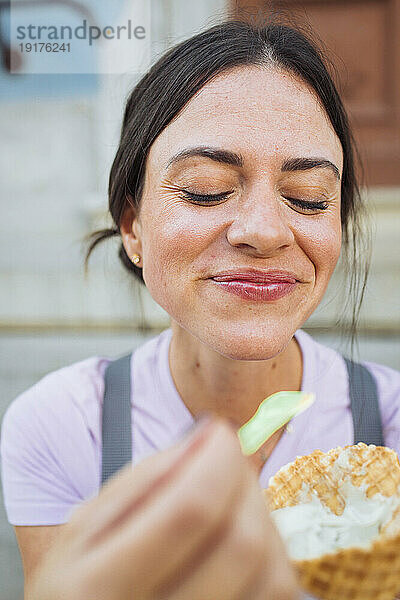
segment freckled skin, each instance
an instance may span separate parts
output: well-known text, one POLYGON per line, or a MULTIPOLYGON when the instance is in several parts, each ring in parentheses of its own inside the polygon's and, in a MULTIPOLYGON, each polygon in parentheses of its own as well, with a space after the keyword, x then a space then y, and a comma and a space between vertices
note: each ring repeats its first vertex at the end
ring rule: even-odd
POLYGON ((134 219, 131 211, 127 210, 121 227, 123 242, 129 255, 139 252, 146 285, 155 301, 170 314, 173 337, 170 353, 170 367, 178 391, 193 414, 209 409, 242 422, 252 414, 261 400, 278 389, 299 389, 301 382, 301 355, 293 336, 320 303, 339 256, 341 244, 340 206, 340 183, 328 168, 294 172, 281 172, 285 159, 322 157, 332 162, 342 171, 342 151, 340 143, 322 107, 307 85, 292 75, 274 68, 235 67, 206 84, 154 141, 147 160, 144 191, 139 215, 134 219), (290 294, 274 302, 250 302, 219 289, 209 278, 223 270, 242 267, 260 269, 283 269, 294 273, 300 282, 290 294), (166 169, 169 159, 183 149, 195 146, 211 146, 242 154, 244 167, 220 164, 203 157, 188 158, 166 169), (215 205, 191 204, 182 193, 182 189, 199 194, 215 194, 232 191, 231 195, 215 205), (310 213, 290 204, 288 196, 328 202, 328 209, 310 213))

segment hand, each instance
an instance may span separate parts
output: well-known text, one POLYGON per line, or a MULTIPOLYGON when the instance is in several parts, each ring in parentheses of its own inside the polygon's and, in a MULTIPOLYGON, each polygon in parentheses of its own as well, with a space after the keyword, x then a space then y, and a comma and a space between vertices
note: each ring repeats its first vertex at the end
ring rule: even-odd
POLYGON ((182 442, 169 450, 151 457, 134 468, 129 464, 104 486, 97 497, 84 503, 76 510, 36 572, 27 595, 27 600, 206 600, 264 600, 271 598, 282 600, 293 600, 298 597, 296 581, 279 535, 269 517, 255 473, 241 453, 236 434, 229 426, 218 420, 204 423, 182 442))

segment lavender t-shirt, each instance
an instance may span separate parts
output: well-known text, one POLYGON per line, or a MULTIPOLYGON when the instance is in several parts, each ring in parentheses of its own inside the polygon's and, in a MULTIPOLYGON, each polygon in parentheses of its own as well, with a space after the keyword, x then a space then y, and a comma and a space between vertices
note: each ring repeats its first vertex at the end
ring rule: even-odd
MULTIPOLYGON (((8 409, 2 423, 0 451, 5 504, 9 522, 14 525, 52 525, 66 522, 73 508, 81 502, 98 494, 101 482, 101 415, 104 386, 103 376, 110 359, 102 357, 92 357, 51 373, 15 399, 8 409)), ((308 334, 300 330, 295 334, 303 355, 302 390, 316 393, 316 401, 309 409, 292 420, 290 430, 284 432, 260 473, 261 487, 267 487, 269 478, 283 465, 318 448, 327 452, 330 448, 353 443, 353 428, 348 391, 348 380, 345 364, 340 354, 314 341, 308 334)), ((133 455, 134 464, 153 453, 166 448, 179 438, 193 423, 193 418, 178 394, 169 369, 168 352, 172 332, 169 328, 158 336, 148 341, 136 350, 133 357, 131 374, 133 455)), ((376 377, 386 445, 400 452, 400 373, 390 368, 372 363, 365 363, 376 377)))

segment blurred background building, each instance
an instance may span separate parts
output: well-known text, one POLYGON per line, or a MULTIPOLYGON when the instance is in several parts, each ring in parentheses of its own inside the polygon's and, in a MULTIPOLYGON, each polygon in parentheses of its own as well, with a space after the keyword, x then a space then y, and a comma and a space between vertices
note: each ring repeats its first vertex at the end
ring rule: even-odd
MULTIPOLYGON (((7 72, 7 2, 0 2, 2 65, 0 72, 0 286, 0 420, 11 400, 50 371, 92 355, 117 356, 132 349, 169 325, 167 316, 143 289, 139 289, 119 264, 116 242, 107 242, 92 255, 88 279, 84 279, 82 237, 106 222, 108 172, 117 144, 124 99, 138 77, 123 75, 18 75, 7 72)), ((377 361, 400 370, 400 0, 299 0, 285 2, 286 15, 311 26, 327 47, 336 66, 340 84, 366 167, 365 201, 371 209, 374 241, 372 267, 363 308, 356 358, 377 361)), ((281 3, 262 0, 200 0, 194 3, 183 0, 146 0, 151 3, 151 61, 155 61, 169 46, 233 14, 249 21, 282 9, 281 3)), ((306 329, 327 344, 345 350, 335 321, 347 299, 339 266, 323 304, 306 324, 306 329)), ((2 503, 0 507, 0 600, 22 599, 22 570, 12 528, 7 524, 2 503)), ((115 0, 113 19, 129 10, 130 0, 115 0)), ((50 10, 58 10, 63 3, 54 1, 50 10)))

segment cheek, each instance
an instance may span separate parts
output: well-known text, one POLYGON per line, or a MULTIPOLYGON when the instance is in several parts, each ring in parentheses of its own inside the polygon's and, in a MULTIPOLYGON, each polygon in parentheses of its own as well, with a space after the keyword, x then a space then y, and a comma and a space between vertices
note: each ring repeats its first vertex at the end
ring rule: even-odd
POLYGON ((303 253, 303 258, 313 272, 315 285, 323 285, 333 272, 340 255, 342 234, 341 232, 340 211, 339 205, 336 202, 324 212, 314 215, 305 215, 291 211, 286 214, 290 220, 290 226, 294 234, 297 245, 303 253))
POLYGON ((323 221, 313 223, 303 230, 302 234, 302 247, 314 266, 316 283, 321 285, 326 286, 334 270, 340 255, 341 247, 341 227, 339 219, 331 219, 329 222, 323 221))
POLYGON ((173 206, 152 216, 145 221, 143 231, 143 275, 145 283, 154 299, 159 301, 168 296, 184 292, 184 285, 192 270, 195 277, 196 258, 208 247, 212 240, 214 228, 211 227, 210 219, 193 215, 190 211, 182 210, 182 206, 176 208, 180 210, 173 210, 173 206))

